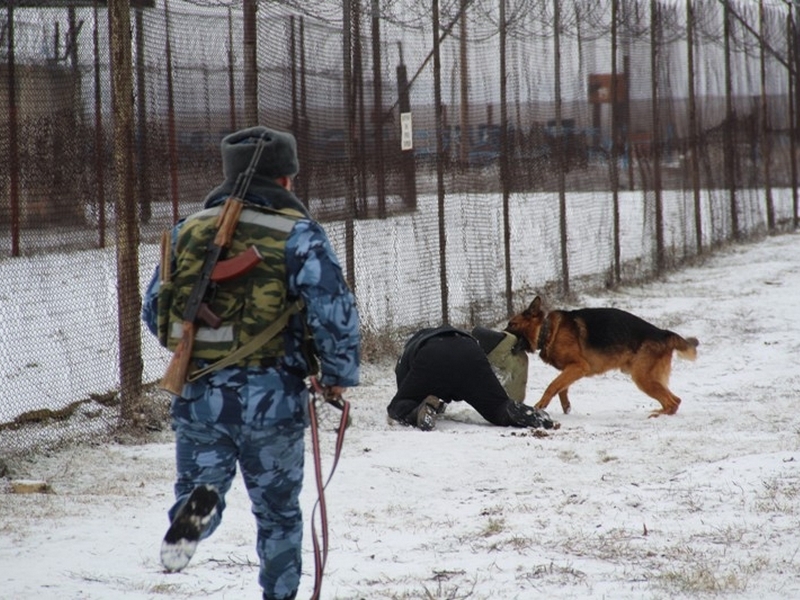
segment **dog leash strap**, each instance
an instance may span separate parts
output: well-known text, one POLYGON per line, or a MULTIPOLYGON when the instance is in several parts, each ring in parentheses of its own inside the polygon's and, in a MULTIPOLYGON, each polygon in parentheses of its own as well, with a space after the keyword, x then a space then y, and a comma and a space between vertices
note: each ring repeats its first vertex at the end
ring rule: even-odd
POLYGON ((324 492, 334 473, 340 456, 349 417, 350 404, 340 397, 333 399, 324 400, 342 411, 338 429, 333 462, 327 479, 323 482, 319 436, 319 427, 316 408, 317 394, 322 394, 324 399, 324 391, 316 378, 312 377, 310 388, 309 410, 312 441, 312 451, 315 469, 315 477, 318 494, 318 498, 312 511, 311 528, 315 567, 315 582, 311 600, 319 600, 320 596, 323 576, 328 553, 328 532, 327 509, 324 492), (317 506, 320 510, 320 523, 322 543, 321 547, 315 523, 317 506))

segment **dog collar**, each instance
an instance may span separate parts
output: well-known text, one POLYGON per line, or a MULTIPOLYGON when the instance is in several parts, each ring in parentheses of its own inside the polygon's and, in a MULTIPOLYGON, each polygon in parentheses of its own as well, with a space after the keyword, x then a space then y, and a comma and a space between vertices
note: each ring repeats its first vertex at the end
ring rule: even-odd
POLYGON ((542 351, 546 345, 547 339, 549 336, 549 318, 545 317, 538 336, 537 341, 537 350, 542 351))

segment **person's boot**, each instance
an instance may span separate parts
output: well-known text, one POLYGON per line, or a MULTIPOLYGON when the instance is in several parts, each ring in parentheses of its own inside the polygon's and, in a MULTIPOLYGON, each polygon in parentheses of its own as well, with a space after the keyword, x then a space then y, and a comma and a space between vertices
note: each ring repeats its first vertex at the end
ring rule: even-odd
POLYGON ((539 428, 550 429, 554 427, 554 422, 546 411, 532 407, 521 402, 516 402, 510 399, 506 405, 506 410, 511 425, 521 427, 539 428))
POLYGON ((426 431, 432 431, 435 427, 437 415, 443 413, 443 402, 435 396, 429 394, 423 401, 416 410, 415 426, 421 430, 426 431))
POLYGON ((162 542, 160 555, 161 563, 167 571, 174 572, 182 570, 190 561, 195 551, 200 538, 207 528, 212 518, 216 514, 220 496, 212 485, 201 485, 194 489, 189 497, 176 514, 162 542))

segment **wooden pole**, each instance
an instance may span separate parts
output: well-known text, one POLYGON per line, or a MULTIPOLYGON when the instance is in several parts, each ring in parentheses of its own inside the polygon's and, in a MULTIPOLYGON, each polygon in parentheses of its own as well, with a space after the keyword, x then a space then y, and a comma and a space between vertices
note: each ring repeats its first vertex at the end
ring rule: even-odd
POLYGON ((660 30, 660 14, 658 0, 651 0, 650 5, 651 26, 650 30, 651 46, 651 121, 652 125, 651 154, 653 166, 653 191, 655 200, 656 256, 656 271, 660 274, 665 268, 666 264, 664 234, 664 223, 662 193, 661 160, 661 131, 660 108, 658 80, 658 52, 661 41, 660 30))
MULTIPOLYGON (((433 63, 436 141, 437 157, 437 197, 438 219, 439 258, 440 266, 440 287, 442 318, 442 323, 449 324, 449 293, 447 273, 446 248, 447 242, 445 222, 445 203, 443 135, 443 107, 441 97, 441 77, 439 4, 439 0, 432 0, 433 42, 433 63)), ((462 130, 462 141, 465 134, 462 130)))
POLYGON ((93 6, 94 14, 93 43, 94 77, 94 138, 95 146, 94 150, 96 186, 97 190, 98 224, 98 246, 103 249, 105 245, 106 220, 105 215, 105 160, 106 156, 104 150, 105 144, 102 111, 102 93, 100 73, 99 42, 99 34, 98 1, 94 0, 93 6))
POLYGON ((690 162, 690 167, 694 204, 694 210, 696 245, 696 251, 698 255, 702 254, 703 248, 702 210, 701 205, 700 182, 699 146, 695 81, 694 32, 694 15, 692 0, 686 0, 687 36, 688 82, 688 115, 690 162))
POLYGON ((776 219, 774 202, 772 192, 771 169, 771 141, 769 133, 769 116, 767 96, 766 51, 766 30, 764 4, 764 0, 759 0, 760 72, 760 107, 761 159, 763 171, 767 221, 767 228, 769 233, 774 233, 776 229, 776 219))
POLYGON ((570 293, 569 261, 567 223, 566 184, 567 161, 566 156, 566 143, 562 120, 561 75, 561 59, 560 36, 561 21, 560 14, 560 0, 554 0, 554 15, 553 19, 554 41, 555 118, 556 150, 557 158, 559 207, 560 242, 562 275, 562 294, 567 297, 570 293))
POLYGON ((356 189, 353 162, 355 158, 354 140, 355 124, 355 98, 353 82, 353 65, 352 61, 353 53, 352 28, 353 21, 352 0, 343 0, 343 91, 345 120, 346 182, 346 201, 347 211, 345 222, 346 279, 351 289, 355 291, 354 222, 356 211, 356 189))
POLYGON ((235 84, 235 61, 233 49, 233 18, 230 6, 227 10, 228 18, 228 46, 227 50, 228 62, 228 87, 229 109, 229 123, 231 131, 237 131, 236 101, 235 84))
POLYGON ((243 58, 244 80, 244 119, 247 127, 258 125, 259 121, 258 108, 258 78, 257 55, 257 0, 243 0, 243 58))
POLYGON ((611 21, 611 50, 612 66, 611 99, 611 138, 610 169, 612 193, 614 251, 613 277, 615 286, 619 284, 621 279, 621 243, 619 189, 619 165, 620 147, 622 143, 622 137, 620 113, 621 104, 625 98, 619 98, 617 82, 618 76, 618 66, 617 62, 618 48, 618 34, 619 0, 612 0, 611 21))
POLYGON ((116 238, 119 355, 121 409, 120 414, 121 423, 136 423, 141 413, 143 368, 140 319, 141 307, 139 284, 139 226, 133 166, 134 132, 133 101, 133 81, 131 47, 130 0, 110 0, 108 5, 112 99, 114 122, 114 151, 116 198, 116 238))
POLYGON ((731 58, 731 18, 729 0, 724 0, 723 7, 724 63, 726 110, 726 119, 723 133, 724 145, 724 155, 725 183, 728 190, 731 225, 731 237, 736 240, 740 237, 735 172, 735 114, 733 103, 731 58))
POLYGON ((506 5, 506 0, 499 0, 500 4, 500 44, 499 53, 500 75, 500 177, 502 192, 503 233, 506 295, 506 312, 509 317, 514 313, 513 304, 513 289, 511 239, 510 206, 510 184, 508 118, 507 101, 507 67, 506 62, 507 40, 506 5))
POLYGON ((7 87, 8 93, 9 149, 10 194, 11 229, 11 256, 19 256, 20 252, 20 171, 18 137, 18 112, 17 107, 14 15, 13 2, 9 2, 7 6, 8 33, 7 38, 7 47, 8 65, 7 72, 8 82, 7 87))

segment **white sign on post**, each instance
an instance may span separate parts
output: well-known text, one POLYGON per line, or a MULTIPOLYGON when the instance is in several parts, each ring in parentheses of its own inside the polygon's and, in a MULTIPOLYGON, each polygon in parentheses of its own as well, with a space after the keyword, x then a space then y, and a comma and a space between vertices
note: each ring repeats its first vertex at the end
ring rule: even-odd
POLYGON ((405 113, 401 113, 400 117, 401 133, 401 150, 411 150, 413 147, 413 138, 412 115, 410 112, 405 113))

